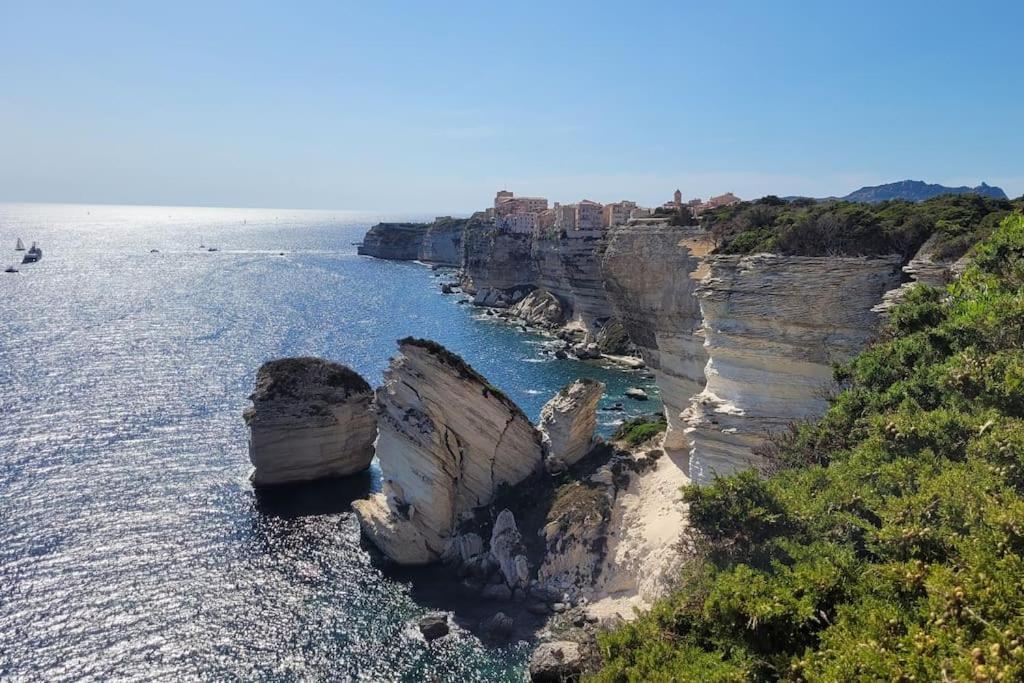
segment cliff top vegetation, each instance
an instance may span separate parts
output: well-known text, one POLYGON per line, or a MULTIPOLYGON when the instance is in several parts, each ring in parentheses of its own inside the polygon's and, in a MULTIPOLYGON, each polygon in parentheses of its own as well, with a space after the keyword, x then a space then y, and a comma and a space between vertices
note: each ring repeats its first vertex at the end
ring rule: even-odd
MULTIPOLYGON (((679 591, 633 622, 599 637, 604 666, 597 680, 992 681, 1024 680, 1024 401, 1024 216, 1014 215, 972 250, 972 265, 946 290, 917 286, 893 312, 885 337, 836 373, 844 388, 819 423, 798 426, 771 446, 776 471, 766 478, 748 471, 685 490, 698 557, 686 568, 679 591)), ((959 204, 943 200, 935 212, 959 204)))
POLYGON ((917 203, 893 200, 869 204, 840 201, 817 202, 809 199, 785 200, 772 196, 709 211, 702 216, 701 223, 714 239, 717 254, 747 254, 765 252, 799 256, 864 256, 899 254, 907 262, 931 235, 937 234, 935 257, 952 261, 964 254, 971 245, 992 232, 1002 219, 1024 203, 1021 199, 1013 201, 975 195, 945 195, 917 203))

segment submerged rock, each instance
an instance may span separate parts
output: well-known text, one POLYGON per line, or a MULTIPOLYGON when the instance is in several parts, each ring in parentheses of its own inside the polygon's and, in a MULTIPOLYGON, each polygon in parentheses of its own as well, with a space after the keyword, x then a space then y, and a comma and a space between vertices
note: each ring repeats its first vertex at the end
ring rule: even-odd
POLYGON ((365 470, 373 459, 376 424, 371 408, 373 393, 368 383, 356 372, 342 365, 318 358, 303 357, 279 359, 267 362, 258 370, 255 390, 250 398, 254 404, 243 414, 250 431, 249 456, 255 468, 252 478, 254 485, 259 486, 308 481, 326 477, 350 475, 365 470))
POLYGON ((389 557, 402 564, 422 564, 439 560, 460 522, 474 507, 490 504, 501 485, 518 483, 540 467, 542 456, 540 435, 522 411, 460 358, 435 342, 406 338, 399 343, 399 354, 392 360, 383 385, 377 390, 378 436, 377 451, 384 481, 381 493, 352 504, 364 534, 389 557))
POLYGON ((649 399, 648 393, 642 389, 634 387, 626 389, 624 393, 626 397, 641 401, 645 401, 649 399))
POLYGON ((577 379, 565 386, 542 408, 540 418, 540 430, 548 452, 548 457, 556 457, 569 466, 574 464, 587 454, 592 446, 594 433, 597 423, 596 412, 598 404, 605 390, 604 384, 594 379, 577 379))

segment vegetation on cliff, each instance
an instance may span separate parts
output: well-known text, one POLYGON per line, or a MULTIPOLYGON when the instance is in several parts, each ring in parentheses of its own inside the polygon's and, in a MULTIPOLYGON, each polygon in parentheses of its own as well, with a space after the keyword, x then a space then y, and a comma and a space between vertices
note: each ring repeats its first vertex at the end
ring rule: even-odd
POLYGON ((621 440, 631 445, 636 446, 667 430, 667 422, 663 413, 651 413, 632 418, 619 425, 612 437, 616 441, 621 440))
POLYGON ((771 196, 710 211, 702 216, 702 224, 715 240, 717 254, 745 254, 765 252, 799 256, 865 256, 897 253, 909 260, 931 234, 938 233, 937 258, 953 260, 965 253, 969 246, 992 232, 1003 218, 1023 202, 973 195, 945 195, 922 202, 890 201, 868 204, 840 201, 816 202, 812 200, 787 201, 771 196))
MULTIPOLYGON (((775 680, 1010 681, 1024 677, 1024 395, 1024 218, 1016 214, 972 250, 973 265, 946 291, 918 286, 893 312, 887 337, 836 372, 844 388, 820 422, 798 427, 772 446, 778 469, 766 478, 747 472, 716 480, 710 487, 684 489, 700 559, 688 566, 681 590, 631 623, 600 637, 603 666, 598 681, 775 680)), ((963 198, 956 198, 931 209, 944 212, 963 198)))

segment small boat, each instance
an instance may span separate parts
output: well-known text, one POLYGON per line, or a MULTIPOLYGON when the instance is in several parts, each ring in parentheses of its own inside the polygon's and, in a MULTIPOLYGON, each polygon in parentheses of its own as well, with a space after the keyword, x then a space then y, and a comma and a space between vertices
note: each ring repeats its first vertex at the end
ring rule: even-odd
POLYGON ((215 252, 219 251, 219 249, 215 247, 211 247, 206 250, 209 252, 215 252))
POLYGON ((151 249, 149 253, 160 253, 158 249, 151 249))
POLYGON ((17 273, 19 272, 17 268, 13 265, 12 265, 7 268, 6 268, 4 272, 9 273, 17 273))
POLYGON ((15 250, 18 251, 25 251, 26 248, 25 248, 24 244, 20 238, 18 238, 16 242, 16 245, 15 250))
POLYGON ((32 245, 23 257, 22 264, 38 262, 42 257, 42 250, 34 241, 32 245))

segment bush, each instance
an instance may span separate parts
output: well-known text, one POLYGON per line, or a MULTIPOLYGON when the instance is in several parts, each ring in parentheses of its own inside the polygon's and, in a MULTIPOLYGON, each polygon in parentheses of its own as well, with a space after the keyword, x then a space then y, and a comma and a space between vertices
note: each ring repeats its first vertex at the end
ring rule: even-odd
POLYGON ((636 446, 667 430, 667 422, 663 414, 652 414, 635 417, 626 421, 618 427, 613 435, 613 440, 625 440, 628 444, 636 446))
POLYGON ((598 680, 781 680, 804 681, 875 680, 1024 680, 1024 415, 1024 217, 1014 216, 974 248, 973 264, 947 292, 919 287, 893 312, 887 336, 837 372, 845 387, 819 422, 795 426, 769 444, 776 471, 765 479, 746 471, 683 493, 690 506, 691 535, 702 552, 683 578, 682 588, 627 626, 598 638, 605 665, 598 680))

